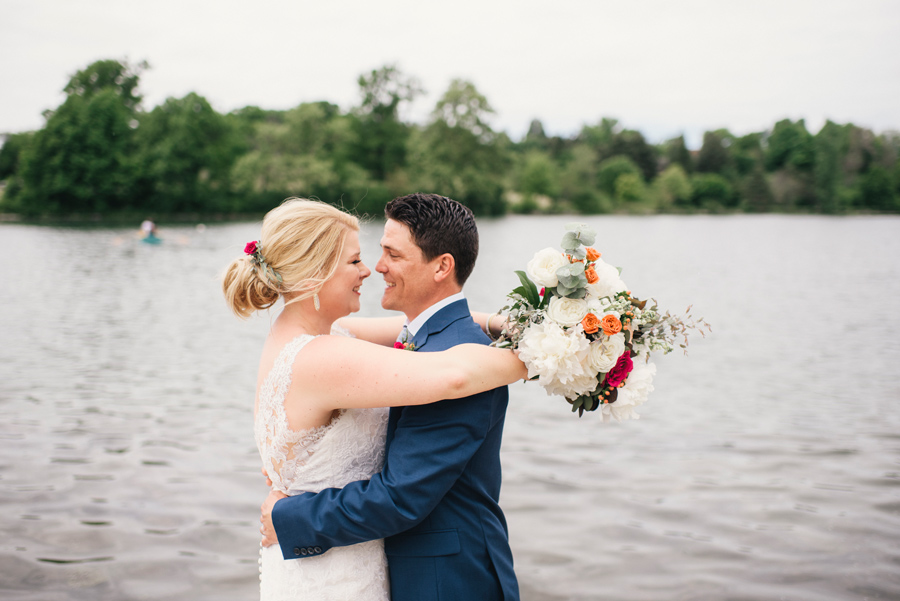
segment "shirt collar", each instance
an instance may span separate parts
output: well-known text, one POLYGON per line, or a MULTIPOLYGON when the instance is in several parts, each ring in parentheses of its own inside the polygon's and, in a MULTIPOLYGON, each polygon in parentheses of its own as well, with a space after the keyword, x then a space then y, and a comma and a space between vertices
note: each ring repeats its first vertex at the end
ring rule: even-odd
POLYGON ((434 304, 420 314, 410 322, 407 323, 407 328, 411 336, 415 336, 419 330, 432 316, 445 307, 457 301, 465 299, 464 292, 459 292, 443 299, 434 304))

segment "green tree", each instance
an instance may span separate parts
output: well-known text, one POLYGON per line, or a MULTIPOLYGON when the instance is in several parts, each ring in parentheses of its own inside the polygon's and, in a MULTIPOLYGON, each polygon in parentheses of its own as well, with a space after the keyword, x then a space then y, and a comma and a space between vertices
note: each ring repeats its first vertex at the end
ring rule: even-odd
POLYGON ((103 213, 107 211, 133 208, 135 196, 134 128, 141 98, 136 92, 140 71, 145 65, 133 68, 126 63, 106 60, 96 62, 74 75, 65 87, 66 99, 56 110, 45 113, 46 123, 35 135, 21 156, 19 166, 21 189, 16 193, 18 209, 27 214, 87 212, 103 213))
POLYGON ((18 202, 21 211, 27 214, 54 213, 96 213, 133 208, 136 174, 134 159, 134 139, 132 125, 136 113, 123 103, 117 90, 110 88, 94 92, 90 96, 70 95, 60 107, 49 115, 45 127, 36 133, 33 141, 23 154, 21 167, 22 187, 18 202))
POLYGON ((19 169, 22 155, 33 137, 33 133, 27 132, 28 133, 11 134, 7 136, 0 147, 0 180, 4 180, 11 177, 17 173, 19 169))
POLYGON ((193 92, 180 99, 170 98, 141 117, 137 135, 146 207, 163 212, 213 211, 231 208, 228 202, 229 186, 229 172, 241 148, 230 121, 214 110, 205 98, 193 92))
POLYGON ((860 183, 860 200, 863 208, 881 211, 889 211, 894 212, 900 210, 900 196, 898 196, 891 172, 879 165, 874 165, 862 177, 860 183))
POLYGON ((240 124, 241 131, 251 131, 245 145, 249 150, 238 159, 231 170, 232 187, 243 209, 256 211, 267 210, 288 196, 312 197, 354 208, 363 213, 380 214, 390 194, 384 183, 373 180, 368 172, 351 159, 358 135, 351 116, 342 113, 336 105, 326 102, 303 103, 292 109, 278 112, 243 109, 240 114, 231 116, 240 124))
POLYGON ((621 130, 617 119, 603 117, 598 125, 590 126, 584 126, 578 136, 577 141, 585 144, 592 148, 597 155, 598 161, 602 161, 613 156, 612 148, 613 142, 616 136, 621 130))
POLYGON ((642 173, 640 169, 629 157, 623 156, 614 156, 601 162, 598 167, 597 178, 597 184, 600 190, 604 192, 610 196, 614 196, 616 192, 616 182, 619 177, 627 173, 638 174, 642 173))
POLYGON ((640 174, 636 173, 624 173, 615 180, 615 198, 620 205, 636 204, 644 200, 646 196, 646 186, 640 174))
POLYGON ((401 121, 399 112, 402 104, 411 102, 424 91, 416 78, 404 76, 395 66, 385 66, 357 78, 362 98, 361 104, 354 112, 354 127, 357 134, 352 159, 369 171, 374 179, 383 181, 392 172, 405 166, 407 145, 410 127, 401 121))
POLYGON ((560 179, 561 197, 570 203, 577 212, 586 214, 607 213, 612 210, 611 195, 601 193, 597 186, 598 172, 598 164, 596 151, 585 143, 577 143, 568 154, 568 158, 563 167, 560 179))
POLYGON ((847 131, 842 127, 828 120, 814 138, 815 163, 814 168, 815 189, 817 209, 827 213, 836 213, 846 209, 842 204, 840 191, 843 181, 841 165, 842 159, 846 152, 848 141, 847 131))
POLYGON ((624 130, 614 135, 610 147, 611 156, 626 156, 639 168, 644 180, 651 181, 656 177, 658 160, 655 148, 648 144, 640 132, 631 130, 624 130))
POLYGON ((498 215, 506 211, 502 178, 508 169, 511 145, 506 135, 497 135, 488 124, 488 118, 494 112, 486 98, 480 94, 471 82, 455 79, 437 103, 430 123, 420 134, 412 136, 410 165, 412 184, 417 189, 446 195, 467 205, 477 214, 498 215))
POLYGON ((736 199, 733 187, 727 179, 717 173, 698 173, 693 175, 691 181, 693 189, 693 204, 697 207, 713 210, 735 206, 736 199))
POLYGON ((5 184, 0 186, 0 212, 20 212, 19 202, 23 184, 21 174, 22 159, 34 136, 33 132, 7 135, 0 150, 0 183, 5 180, 5 184))
POLYGON ((732 162, 736 169, 738 175, 745 176, 763 167, 764 163, 764 154, 762 142, 764 136, 760 133, 752 133, 734 139, 730 147, 732 162))
POLYGON ((774 196, 766 178, 765 173, 761 165, 759 165, 743 180, 741 189, 742 201, 742 205, 745 210, 753 212, 766 212, 770 211, 774 203, 774 196))
POLYGON ((524 163, 521 168, 519 179, 519 189, 527 198, 539 195, 555 198, 559 195, 560 188, 558 174, 559 168, 549 155, 544 152, 535 150, 528 153, 524 158, 524 163))
POLYGON ((141 73, 150 67, 146 61, 133 66, 126 61, 122 62, 115 60, 101 60, 93 63, 83 70, 79 71, 72 77, 63 91, 70 96, 80 96, 88 99, 97 94, 106 90, 114 90, 125 107, 132 111, 138 111, 142 98, 137 92, 141 73))
POLYGON ((713 173, 722 175, 726 177, 730 177, 733 164, 730 148, 734 142, 734 138, 727 130, 719 129, 719 130, 704 132, 703 142, 697 158, 696 167, 697 171, 703 173, 713 173))
POLYGON ((776 123, 768 139, 765 158, 766 169, 770 171, 789 166, 801 171, 810 171, 813 166, 815 154, 812 135, 806 130, 804 119, 799 120, 795 123, 786 119, 776 123))
POLYGON ((694 168, 693 159, 690 152, 687 148, 683 135, 682 135, 667 141, 664 145, 664 149, 663 153, 669 165, 679 165, 685 174, 691 174, 694 168))
POLYGON ((653 183, 653 187, 658 203, 658 208, 665 210, 675 207, 683 207, 690 206, 693 190, 690 180, 683 167, 675 162, 664 170, 653 183))

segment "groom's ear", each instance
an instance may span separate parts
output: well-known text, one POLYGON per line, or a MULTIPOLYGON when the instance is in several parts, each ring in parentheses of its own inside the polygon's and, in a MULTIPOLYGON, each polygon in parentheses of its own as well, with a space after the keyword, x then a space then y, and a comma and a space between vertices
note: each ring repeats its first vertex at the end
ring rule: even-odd
POLYGON ((442 283, 449 277, 454 284, 456 280, 456 271, 455 260, 452 254, 448 253, 441 254, 432 261, 435 267, 434 276, 434 281, 437 283, 442 283))

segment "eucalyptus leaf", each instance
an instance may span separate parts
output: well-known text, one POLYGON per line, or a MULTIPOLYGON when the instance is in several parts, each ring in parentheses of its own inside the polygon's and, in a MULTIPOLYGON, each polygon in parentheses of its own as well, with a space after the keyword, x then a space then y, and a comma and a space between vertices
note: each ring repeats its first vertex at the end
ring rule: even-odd
POLYGON ((587 246, 593 244, 596 238, 596 234, 595 230, 586 224, 582 223, 571 223, 566 225, 566 229, 571 231, 575 237, 577 237, 581 243, 587 246))
POLYGON ((576 234, 572 232, 566 232, 562 238, 561 245, 563 249, 571 252, 580 246, 581 242, 576 234))
POLYGON ((570 288, 561 283, 556 287, 556 292, 558 296, 564 297, 568 297, 575 289, 574 288, 570 288))
POLYGON ((558 277, 559 283, 564 286, 571 289, 577 287, 578 283, 578 276, 571 276, 567 275, 558 277))
POLYGON ((588 227, 588 230, 583 232, 580 237, 582 243, 586 246, 593 245, 596 239, 596 233, 588 227))
POLYGON ((561 267, 557 269, 556 274, 558 278, 564 276, 579 275, 584 273, 585 268, 583 264, 577 262, 575 263, 570 263, 561 267))

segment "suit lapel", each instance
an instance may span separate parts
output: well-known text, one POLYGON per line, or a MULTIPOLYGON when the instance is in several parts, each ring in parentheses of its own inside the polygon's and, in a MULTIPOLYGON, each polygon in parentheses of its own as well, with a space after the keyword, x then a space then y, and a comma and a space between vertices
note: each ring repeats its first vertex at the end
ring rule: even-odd
POLYGON ((427 344, 429 336, 438 334, 455 321, 465 318, 470 318, 470 314, 467 302, 464 298, 443 308, 425 322, 412 339, 417 351, 422 350, 427 344))
MULTIPOLYGON (((454 322, 465 318, 472 319, 469 311, 467 301, 462 299, 443 308, 430 318, 418 331, 411 341, 415 346, 416 351, 423 350, 427 353, 430 349, 426 348, 429 338, 437 335, 454 322)), ((390 409, 387 431, 386 452, 390 447, 394 434, 404 407, 394 407, 390 409)), ((442 350, 442 344, 432 345, 434 351, 442 350)))

